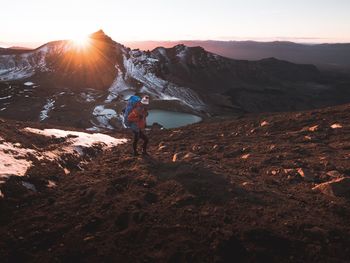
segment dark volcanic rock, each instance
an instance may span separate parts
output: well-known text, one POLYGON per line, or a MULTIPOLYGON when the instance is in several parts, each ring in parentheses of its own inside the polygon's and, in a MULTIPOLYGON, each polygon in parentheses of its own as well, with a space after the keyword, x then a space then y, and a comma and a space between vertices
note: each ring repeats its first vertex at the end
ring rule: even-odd
POLYGON ((341 178, 335 179, 331 181, 317 185, 313 189, 321 192, 328 195, 342 197, 346 197, 350 198, 350 177, 345 177, 347 178, 341 178))

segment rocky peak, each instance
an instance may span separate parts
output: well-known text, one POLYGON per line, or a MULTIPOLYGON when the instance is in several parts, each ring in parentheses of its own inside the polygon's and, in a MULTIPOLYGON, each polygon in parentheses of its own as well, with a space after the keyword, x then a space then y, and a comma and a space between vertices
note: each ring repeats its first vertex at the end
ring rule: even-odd
POLYGON ((180 51, 186 49, 187 47, 187 46, 183 44, 179 44, 173 47, 175 48, 175 49, 180 51))
POLYGON ((92 39, 94 41, 98 41, 103 43, 115 45, 122 46, 122 45, 116 42, 101 29, 89 35, 90 39, 92 39))
POLYGON ((108 37, 102 29, 101 29, 97 31, 91 34, 90 33, 90 38, 98 39, 103 38, 104 38, 108 37))

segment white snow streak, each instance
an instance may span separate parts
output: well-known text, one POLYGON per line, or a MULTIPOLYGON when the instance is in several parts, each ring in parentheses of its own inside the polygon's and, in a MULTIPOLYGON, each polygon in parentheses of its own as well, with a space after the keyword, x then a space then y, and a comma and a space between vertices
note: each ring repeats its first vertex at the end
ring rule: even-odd
POLYGON ((4 97, 0 97, 0 100, 3 100, 8 99, 12 97, 11 95, 4 97))
POLYGON ((39 119, 41 120, 39 121, 43 121, 49 117, 48 114, 53 108, 54 110, 54 105, 55 101, 52 99, 48 99, 46 104, 44 105, 43 109, 40 113, 39 119))
POLYGON ((25 82, 24 85, 27 86, 31 86, 36 85, 34 83, 29 81, 30 82, 25 82))
POLYGON ((122 91, 129 90, 131 87, 127 85, 123 77, 123 74, 121 70, 116 65, 116 67, 118 71, 117 76, 109 89, 109 94, 105 102, 108 103, 112 101, 116 98, 118 97, 118 96, 122 91))

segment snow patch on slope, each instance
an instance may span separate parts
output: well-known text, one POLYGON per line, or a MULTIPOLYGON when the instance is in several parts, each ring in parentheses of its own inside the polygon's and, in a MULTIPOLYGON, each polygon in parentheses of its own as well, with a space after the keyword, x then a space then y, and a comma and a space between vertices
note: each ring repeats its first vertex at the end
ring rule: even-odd
POLYGON ((35 72, 30 67, 26 66, 27 67, 19 68, 12 68, 8 70, 5 70, 0 73, 0 81, 16 80, 28 78, 34 75, 35 72))
POLYGON ((32 82, 28 81, 29 82, 25 82, 24 85, 27 86, 32 86, 36 85, 32 82))
POLYGON ((82 92, 80 95, 84 100, 85 101, 88 103, 96 101, 95 100, 95 99, 93 95, 87 92, 82 92))
POLYGON ((113 137, 104 134, 98 133, 93 133, 93 134, 81 132, 73 131, 69 131, 57 129, 45 129, 43 130, 31 128, 27 127, 29 128, 25 128, 25 131, 33 133, 50 137, 52 136, 56 138, 67 138, 66 142, 70 143, 67 147, 63 147, 63 150, 67 153, 82 153, 82 149, 92 147, 98 145, 102 145, 103 150, 104 149, 119 145, 124 143, 128 140, 124 139, 117 139, 113 137))
POLYGON ((67 43, 63 42, 58 43, 49 43, 38 49, 26 52, 22 54, 0 55, 0 81, 6 81, 24 79, 28 78, 34 75, 37 71, 41 72, 45 72, 50 71, 46 64, 47 55, 52 54, 62 54, 68 50, 67 43))
POLYGON ((124 79, 123 73, 117 65, 116 67, 118 71, 117 76, 109 89, 109 94, 106 100, 104 101, 107 103, 111 102, 118 97, 118 95, 123 91, 128 90, 132 87, 128 86, 124 79))
POLYGON ((184 60, 187 54, 188 48, 187 46, 179 45, 175 47, 177 52, 176 56, 180 58, 182 60, 184 60))
POLYGON ((11 95, 4 97, 0 97, 0 100, 5 100, 13 97, 11 96, 13 95, 11 95))
POLYGON ((41 130, 28 127, 24 129, 27 132, 57 138, 64 138, 66 139, 62 144, 57 146, 55 149, 48 151, 37 149, 30 149, 22 147, 22 145, 18 143, 13 143, 7 142, 2 138, 0 136, 0 178, 7 178, 10 176, 24 176, 29 168, 33 165, 30 159, 34 158, 38 160, 42 160, 45 159, 53 161, 54 160, 58 161, 63 154, 70 154, 80 156, 84 156, 84 149, 99 146, 104 150, 127 142, 127 139, 118 139, 104 134, 96 133, 92 134, 81 132, 60 130, 58 129, 47 129, 41 130))
POLYGON ((4 139, 0 137, 0 178, 6 178, 12 175, 24 176, 27 170, 33 163, 28 159, 30 155, 35 155, 36 151, 31 149, 21 148, 21 145, 17 143, 15 144, 8 142, 4 141, 4 139))
POLYGON ((183 87, 179 87, 172 83, 157 77, 153 71, 155 64, 158 60, 156 61, 149 60, 145 63, 147 57, 144 55, 139 55, 138 57, 132 56, 128 59, 124 54, 124 66, 126 70, 126 76, 131 77, 137 80, 143 84, 141 92, 146 92, 150 94, 159 99, 163 99, 164 100, 168 99, 177 100, 194 109, 199 109, 203 108, 205 104, 203 102, 195 92, 188 88, 183 87))

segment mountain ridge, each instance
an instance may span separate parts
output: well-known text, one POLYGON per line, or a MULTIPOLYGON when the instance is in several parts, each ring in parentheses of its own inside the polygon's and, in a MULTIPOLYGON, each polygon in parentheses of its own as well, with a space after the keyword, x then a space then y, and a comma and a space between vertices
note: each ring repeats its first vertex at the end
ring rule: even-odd
POLYGON ((227 58, 208 52, 202 47, 189 47, 181 44, 168 49, 160 47, 150 51, 133 50, 116 42, 100 30, 90 36, 90 41, 85 48, 78 47, 71 41, 58 41, 50 42, 30 52, 10 55, 0 55, 0 104, 1 116, 6 117, 49 122, 93 129, 106 128, 111 129, 121 125, 120 113, 125 104, 125 98, 137 92, 149 94, 152 100, 151 107, 155 109, 173 109, 184 112, 188 112, 203 116, 211 115, 240 114, 244 112, 284 111, 306 109, 345 103, 350 100, 350 91, 345 88, 349 80, 339 75, 328 75, 311 65, 301 65, 270 58, 257 61, 237 60, 227 58), (109 115, 102 116, 104 112, 109 115))
POLYGON ((151 50, 158 46, 170 47, 179 43, 183 43, 190 46, 202 46, 208 51, 230 58, 248 60, 256 60, 263 59, 267 57, 274 57, 296 63, 307 64, 314 64, 323 70, 342 71, 348 74, 350 71, 349 57, 347 55, 350 49, 350 43, 330 43, 308 44, 298 43, 287 41, 273 41, 269 42, 249 41, 229 41, 207 40, 186 40, 182 41, 147 41, 123 42, 133 48, 138 48, 146 50, 151 50))

